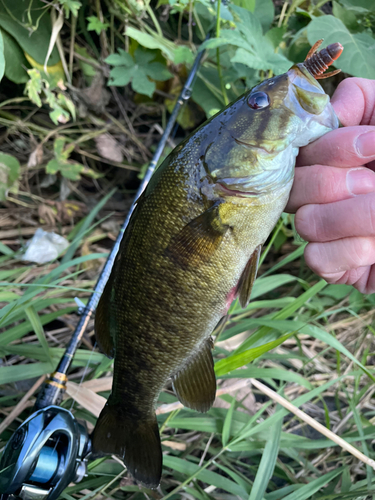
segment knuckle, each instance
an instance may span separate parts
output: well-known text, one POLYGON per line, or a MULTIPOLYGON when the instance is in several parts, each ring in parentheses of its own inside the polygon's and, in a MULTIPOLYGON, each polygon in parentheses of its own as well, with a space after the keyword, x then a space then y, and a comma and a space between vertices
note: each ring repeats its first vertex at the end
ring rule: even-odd
POLYGON ((353 264, 353 268, 359 267, 367 265, 369 261, 372 257, 374 253, 374 246, 372 242, 369 238, 354 238, 354 244, 352 250, 353 254, 352 255, 353 264))
POLYGON ((305 205, 297 210, 295 217, 295 226, 297 231, 305 240, 310 241, 312 236, 314 235, 315 230, 314 226, 315 224, 314 217, 312 213, 314 209, 311 205, 305 205))
POLYGON ((311 184, 315 190, 316 188, 319 195, 319 203, 325 203, 330 202, 336 200, 341 193, 341 183, 337 181, 339 181, 338 175, 342 172, 337 172, 335 168, 319 165, 317 165, 315 169, 315 174, 312 180, 311 184))
POLYGON ((326 270, 325 267, 325 260, 320 248, 319 244, 315 243, 311 243, 306 246, 304 251, 304 255, 306 263, 312 271, 320 276, 322 276, 326 270))

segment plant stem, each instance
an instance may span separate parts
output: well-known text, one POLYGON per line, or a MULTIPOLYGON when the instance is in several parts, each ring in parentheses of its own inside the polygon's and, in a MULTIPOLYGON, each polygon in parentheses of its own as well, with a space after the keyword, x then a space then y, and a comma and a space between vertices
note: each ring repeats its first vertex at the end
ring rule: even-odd
MULTIPOLYGON (((220 50, 219 46, 216 50, 217 60, 217 67, 223 96, 225 105, 228 105, 229 102, 224 83, 222 73, 220 62, 220 50)), ((221 0, 217 0, 217 7, 216 28, 216 38, 220 38, 220 16, 221 0)))
POLYGON ((69 57, 69 67, 68 69, 70 77, 70 81, 72 81, 73 70, 74 52, 74 48, 76 29, 77 19, 72 13, 71 32, 70 36, 69 57))

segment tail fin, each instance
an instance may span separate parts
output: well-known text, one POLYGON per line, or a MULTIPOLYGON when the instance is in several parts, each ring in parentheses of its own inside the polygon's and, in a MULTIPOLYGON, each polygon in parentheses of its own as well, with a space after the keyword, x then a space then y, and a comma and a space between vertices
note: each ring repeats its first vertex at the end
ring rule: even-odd
POLYGON ((160 483, 162 467, 162 454, 159 430, 155 414, 149 420, 134 421, 126 417, 120 409, 113 405, 106 404, 100 415, 93 433, 92 440, 94 452, 101 452, 107 454, 114 454, 119 456, 123 459, 128 470, 137 481, 143 485, 150 488, 157 488, 160 483))

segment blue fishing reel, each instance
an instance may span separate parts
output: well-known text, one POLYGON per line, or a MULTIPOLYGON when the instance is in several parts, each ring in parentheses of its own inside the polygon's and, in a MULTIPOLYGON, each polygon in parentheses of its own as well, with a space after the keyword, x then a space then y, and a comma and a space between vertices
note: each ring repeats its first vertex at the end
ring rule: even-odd
POLYGON ((86 458, 90 451, 90 441, 86 428, 78 422, 68 410, 57 406, 49 406, 32 414, 17 430, 7 444, 3 452, 0 462, 0 493, 4 494, 0 498, 12 500, 18 498, 25 500, 55 500, 71 482, 79 482, 86 475, 86 458))

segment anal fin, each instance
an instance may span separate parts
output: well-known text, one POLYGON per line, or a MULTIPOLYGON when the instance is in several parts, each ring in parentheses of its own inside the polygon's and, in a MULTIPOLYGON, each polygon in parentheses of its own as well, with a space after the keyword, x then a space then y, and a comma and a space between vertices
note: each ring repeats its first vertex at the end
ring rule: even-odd
POLYGON ((251 256, 241 276, 237 286, 237 294, 241 307, 244 308, 249 304, 252 289, 257 273, 259 261, 261 250, 261 245, 258 245, 251 256))
POLYGON ((212 355, 212 340, 208 339, 203 343, 199 352, 194 354, 188 361, 185 366, 172 377, 173 387, 176 394, 180 402, 185 406, 204 413, 210 409, 215 399, 216 393, 216 380, 214 370, 214 365, 212 355))

